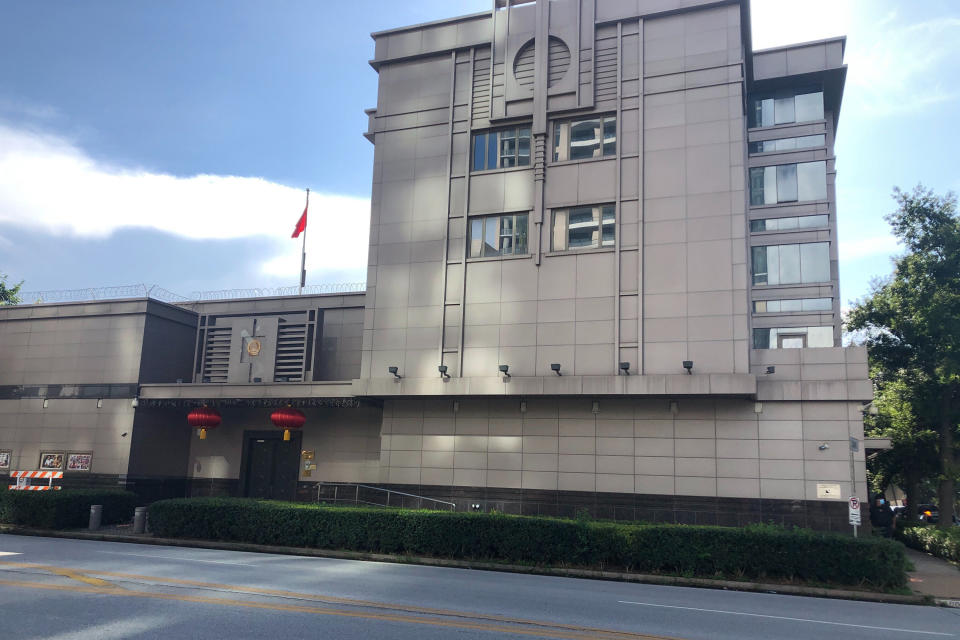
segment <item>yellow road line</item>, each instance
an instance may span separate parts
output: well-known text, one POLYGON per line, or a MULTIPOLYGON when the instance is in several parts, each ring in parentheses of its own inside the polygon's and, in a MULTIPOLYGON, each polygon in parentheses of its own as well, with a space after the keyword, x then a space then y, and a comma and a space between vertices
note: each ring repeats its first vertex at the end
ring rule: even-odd
MULTIPOLYGON (((82 573, 94 575, 133 580, 139 580, 167 584, 248 593, 248 594, 289 598, 332 604, 381 609, 436 616, 457 617, 520 625, 530 625, 545 628, 591 634, 606 634, 615 633, 622 637, 634 640, 661 640, 668 637, 623 631, 615 631, 604 629, 495 615, 454 610, 421 607, 347 598, 332 596, 209 582, 88 569, 84 569, 82 573)), ((10 561, 0 561, 0 565, 4 565, 53 571, 59 567, 29 563, 21 563, 10 561)))
POLYGON ((93 586, 104 587, 114 586, 110 582, 97 578, 90 577, 76 571, 64 568, 50 568, 49 571, 55 574, 85 583, 93 586))
POLYGON ((676 640, 663 636, 641 635, 625 632, 598 630, 587 633, 545 628, 535 629, 469 622, 465 620, 446 620, 435 618, 359 612, 294 605, 274 604, 206 597, 124 590, 114 588, 84 587, 27 582, 0 580, 0 585, 23 588, 61 591, 130 597, 134 597, 195 603, 234 606, 265 610, 326 615, 391 622, 409 623, 442 627, 494 632, 508 634, 555 638, 563 640, 595 640, 599 639, 622 640, 641 637, 651 640, 676 640))

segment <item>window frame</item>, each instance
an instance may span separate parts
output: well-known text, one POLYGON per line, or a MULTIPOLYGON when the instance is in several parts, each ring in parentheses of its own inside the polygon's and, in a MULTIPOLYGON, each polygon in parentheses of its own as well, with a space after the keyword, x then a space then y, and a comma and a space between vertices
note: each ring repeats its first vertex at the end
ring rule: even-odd
POLYGON ((471 132, 470 163, 471 173, 499 171, 524 168, 531 166, 533 149, 532 123, 526 123, 471 132), (512 157, 514 164, 507 166, 503 165, 503 160, 508 156, 503 153, 504 140, 514 140, 512 157), (476 164, 478 147, 477 142, 483 139, 483 168, 477 168, 476 164), (496 166, 488 167, 491 151, 496 154, 496 166), (521 154, 521 143, 523 139, 527 140, 527 154, 521 154), (491 147, 491 135, 495 136, 496 143, 491 147), (502 137, 503 132, 511 132, 512 136, 502 137), (522 157, 526 159, 525 163, 521 161, 522 157), (522 135, 525 130, 526 136, 522 135))
MULTIPOLYGON (((750 268, 751 282, 753 287, 782 286, 832 282, 831 257, 830 241, 817 241, 817 242, 770 244, 751 246, 750 256, 751 260, 750 268), (813 264, 810 260, 810 255, 813 250, 810 245, 818 245, 825 246, 826 256, 827 279, 804 279, 804 263, 813 264), (795 262, 798 275, 798 280, 783 281, 784 270, 784 265, 793 265, 795 262), (770 282, 771 266, 776 266, 777 282, 770 282), (777 248, 776 255, 771 259, 770 248, 777 248), (764 281, 758 283, 758 276, 765 276, 764 281), (762 252, 762 266, 758 255, 758 251, 762 252), (756 269, 761 266, 765 269, 762 272, 756 269), (792 247, 796 247, 795 253, 792 247), (803 255, 807 255, 806 261, 803 255)), ((823 265, 808 267, 815 270, 822 269, 823 265)), ((819 248, 815 251, 825 251, 819 248)))
MULTIPOLYGON (((826 160, 814 160, 806 162, 786 163, 749 167, 748 176, 748 190, 749 206, 754 207, 772 206, 805 202, 821 202, 829 200, 829 194, 827 182, 827 169, 826 160), (824 176, 822 197, 808 198, 803 198, 802 194, 810 189, 810 184, 804 182, 802 187, 800 176, 809 176, 811 172, 810 165, 823 164, 822 176, 824 176), (775 197, 772 201, 768 201, 768 190, 771 186, 775 197), (781 181, 787 190, 783 195, 785 199, 781 199, 780 188, 781 181)), ((819 183, 816 187, 819 196, 819 183)), ((821 174, 817 169, 817 178, 821 174)))
POLYGON ((466 240, 466 258, 470 260, 522 258, 531 256, 529 249, 529 212, 518 212, 514 213, 475 215, 468 217, 466 240), (494 234, 497 244, 496 253, 487 253, 488 224, 495 221, 494 234), (474 235, 474 222, 480 222, 479 255, 473 255, 474 235), (504 225, 503 220, 507 218, 511 219, 511 232, 509 236, 503 234, 504 225), (511 241, 511 253, 503 253, 503 240, 508 237, 511 241), (517 252, 518 240, 521 236, 521 229, 523 229, 522 253, 517 252), (520 218, 524 219, 523 225, 517 222, 520 218))
POLYGON ((829 297, 806 297, 802 298, 776 298, 760 300, 754 300, 752 303, 752 313, 758 314, 799 313, 821 313, 833 311, 833 298, 829 297), (826 301, 829 305, 825 308, 811 308, 807 309, 803 308, 804 304, 809 301, 826 301), (799 302, 800 308, 795 310, 783 309, 781 304, 785 302, 799 302), (773 302, 782 308, 774 309, 768 308, 773 302), (763 309, 758 308, 758 305, 763 305, 763 309))
POLYGON ((837 345, 833 325, 816 325, 814 326, 780 327, 772 327, 754 328, 752 333, 751 348, 756 349, 775 349, 810 348, 811 336, 811 331, 815 332, 814 338, 818 341, 829 335, 830 346, 822 345, 811 348, 831 348, 837 345), (784 340, 794 340, 799 338, 803 341, 799 347, 783 347, 784 340), (762 336, 766 332, 765 346, 758 346, 758 339, 762 336))
POLYGON ((552 136, 550 157, 552 164, 581 162, 599 160, 616 157, 618 137, 619 132, 616 113, 608 113, 592 114, 557 120, 553 121, 551 131, 552 136), (575 123, 586 122, 599 119, 600 123, 600 135, 597 147, 600 153, 591 157, 577 158, 570 158, 572 141, 570 131, 575 123), (613 121, 613 142, 607 143, 606 133, 607 123, 613 121), (560 145, 562 139, 566 141, 561 153, 560 145), (612 148, 608 154, 607 149, 608 144, 612 144, 612 148), (561 131, 567 131, 564 136, 561 131))
POLYGON ((756 218, 749 221, 750 233, 789 233, 799 231, 807 231, 811 230, 824 229, 829 227, 829 214, 809 214, 811 215, 793 216, 788 216, 761 218, 756 218), (755 223, 773 221, 786 221, 791 220, 796 221, 796 226, 787 228, 761 229, 754 229, 755 223), (800 221, 805 219, 816 218, 825 218, 824 224, 811 224, 807 226, 802 226, 800 221))
POLYGON ((586 251, 607 251, 615 249, 617 240, 616 236, 618 223, 615 203, 602 203, 604 204, 582 205, 555 208, 551 210, 550 225, 550 253, 566 253, 586 251), (595 224, 590 224, 589 228, 596 228, 596 239, 595 244, 570 247, 570 212, 578 209, 583 210, 590 209, 594 215, 595 224), (559 219, 563 219, 563 246, 558 248, 557 244, 558 236, 557 226, 559 219), (604 232, 608 226, 612 228, 613 236, 608 245, 604 239, 604 232), (612 217, 607 217, 608 212, 612 217))
POLYGON ((802 136, 791 136, 761 140, 756 140, 748 142, 748 151, 749 155, 757 155, 781 153, 787 153, 822 148, 826 147, 826 133, 819 133, 802 136), (792 148, 776 149, 765 150, 761 146, 770 143, 777 143, 789 140, 798 141, 811 138, 823 138, 823 141, 816 144, 804 146, 796 146, 792 148), (754 150, 754 145, 761 145, 760 150, 754 150))
POLYGON ((748 96, 747 108, 748 114, 748 129, 764 129, 789 125, 823 121, 826 117, 826 112, 824 98, 824 91, 822 86, 811 86, 802 88, 786 89, 770 92, 761 92, 748 96), (819 117, 811 119, 797 120, 797 97, 820 94, 819 117), (769 110, 771 122, 764 124, 764 113, 769 110), (791 116, 787 119, 787 111, 792 112, 791 116))

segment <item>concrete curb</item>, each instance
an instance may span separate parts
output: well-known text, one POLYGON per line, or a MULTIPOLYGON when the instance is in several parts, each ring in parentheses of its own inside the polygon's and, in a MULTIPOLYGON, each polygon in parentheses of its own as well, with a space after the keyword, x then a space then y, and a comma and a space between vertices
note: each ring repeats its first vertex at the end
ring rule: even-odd
POLYGON ((774 584, 725 580, 558 567, 531 566, 416 556, 405 556, 364 552, 303 548, 235 542, 165 538, 79 531, 40 530, 0 524, 0 533, 44 537, 89 540, 222 550, 395 563, 540 575, 617 581, 660 585, 771 593, 898 604, 925 605, 934 603, 934 599, 926 596, 892 594, 842 589, 783 584, 774 584))

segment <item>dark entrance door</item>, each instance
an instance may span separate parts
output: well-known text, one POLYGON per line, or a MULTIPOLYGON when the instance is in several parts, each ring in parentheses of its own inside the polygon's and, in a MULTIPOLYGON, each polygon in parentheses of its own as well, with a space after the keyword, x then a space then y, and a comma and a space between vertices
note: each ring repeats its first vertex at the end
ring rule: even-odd
POLYGON ((245 462, 243 495, 254 498, 282 500, 295 500, 301 440, 300 434, 295 432, 291 434, 291 441, 282 441, 282 434, 277 432, 248 432, 245 439, 244 454, 245 462))

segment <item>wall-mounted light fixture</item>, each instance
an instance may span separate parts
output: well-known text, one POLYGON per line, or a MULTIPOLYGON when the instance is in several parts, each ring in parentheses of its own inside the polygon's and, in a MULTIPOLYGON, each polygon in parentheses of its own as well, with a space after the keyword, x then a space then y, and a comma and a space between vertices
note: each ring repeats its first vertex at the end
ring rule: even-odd
POLYGON ((553 363, 550 365, 551 369, 557 376, 561 376, 561 364, 559 363, 553 363))
POLYGON ((448 373, 448 366, 446 365, 439 365, 438 370, 440 374, 442 379, 448 379, 451 377, 448 373))
POLYGON ((694 361, 689 360, 685 360, 681 362, 684 369, 685 369, 688 374, 692 374, 693 362, 694 361))
POLYGON ((452 409, 455 414, 459 411, 459 401, 455 400, 454 400, 452 404, 452 409))
POLYGON ((619 364, 619 368, 620 372, 624 375, 629 375, 630 363, 628 362, 620 362, 619 364))
POLYGON ((97 401, 97 408, 99 409, 103 407, 103 400, 102 398, 98 398, 97 401))
POLYGON ((776 370, 775 368, 776 367, 771 365, 766 367, 766 371, 765 372, 767 375, 774 374, 776 370))
POLYGON ((526 401, 521 400, 519 406, 521 414, 522 413, 526 413, 527 409, 527 405, 526 401))
POLYGON ((592 410, 591 408, 592 413, 597 414, 600 412, 600 405, 599 401, 595 400, 592 403, 592 410))
POLYGON ((757 415, 758 414, 762 413, 763 409, 763 403, 761 402, 756 402, 754 407, 754 411, 757 415))
POLYGON ((133 408, 137 408, 139 403, 137 397, 134 397, 131 401, 131 407, 133 408))
POLYGON ((830 447, 828 443, 826 442, 822 442, 818 447, 819 450, 822 451, 828 450, 830 447))
POLYGON ((509 373, 509 365, 501 364, 498 368, 499 372, 506 378, 510 378, 511 376, 509 373))
POLYGON ((42 407, 45 409, 49 407, 49 399, 45 398, 42 403, 42 407))
POLYGON ((679 411, 679 407, 678 402, 674 401, 670 401, 669 406, 670 413, 674 416, 678 415, 679 411))
POLYGON ((399 370, 397 366, 389 366, 388 368, 388 372, 393 375, 396 379, 400 379, 403 377, 398 374, 398 370, 399 370))

